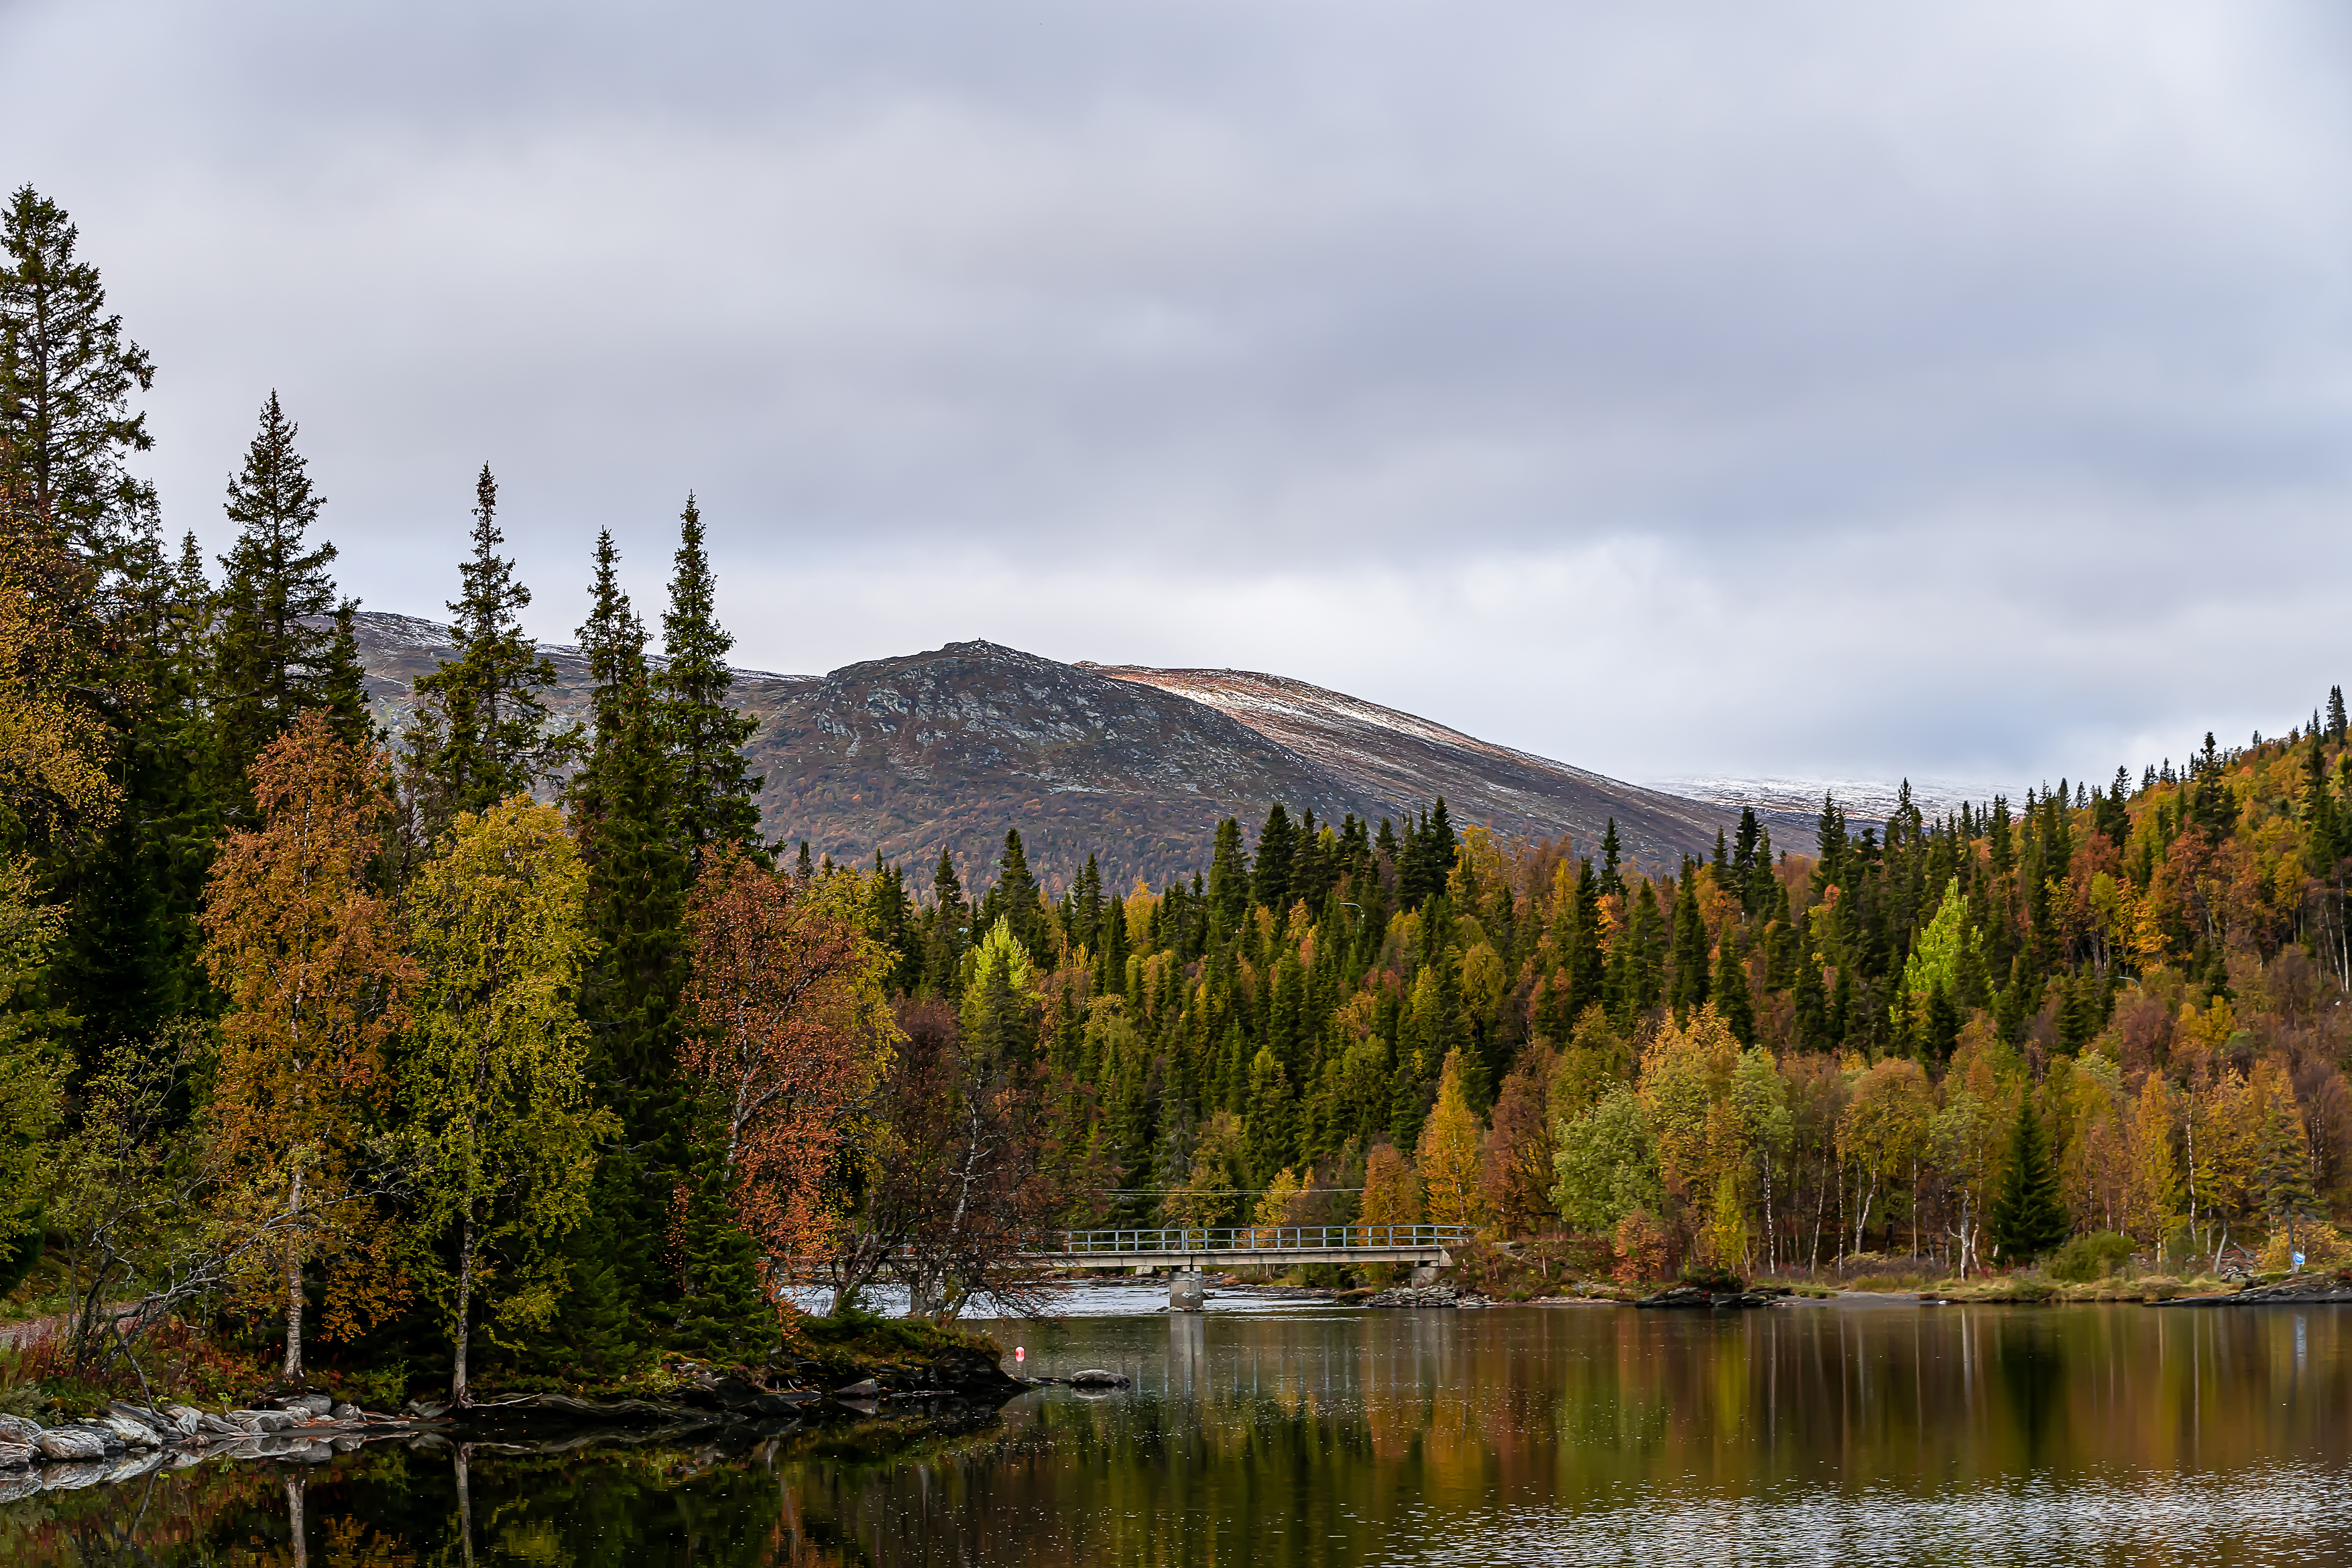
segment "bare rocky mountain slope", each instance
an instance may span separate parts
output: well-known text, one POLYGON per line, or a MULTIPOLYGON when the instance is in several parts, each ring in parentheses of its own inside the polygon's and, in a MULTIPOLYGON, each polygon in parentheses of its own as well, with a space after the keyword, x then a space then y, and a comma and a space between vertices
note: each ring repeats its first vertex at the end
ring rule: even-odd
POLYGON ((1651 790, 1467 736, 1429 720, 1289 678, 1249 671, 1081 665, 1107 675, 1189 697, 1233 717, 1318 766, 1373 815, 1394 815, 1443 795, 1456 821, 1483 823, 1500 834, 1540 838, 1570 833, 1583 852, 1595 852, 1609 818, 1615 817, 1627 854, 1653 863, 1674 863, 1682 852, 1709 852, 1723 816, 1716 806, 1651 790))
MULTIPOLYGON (((1711 848, 1722 817, 1716 810, 1478 741, 1434 724, 1295 681, 1244 673, 1067 665, 984 642, 961 642, 925 653, 853 664, 820 677, 738 671, 737 704, 761 719, 749 750, 766 783, 761 804, 767 832, 846 862, 901 862, 922 888, 942 847, 951 852, 968 886, 989 878, 1008 826, 1020 828, 1034 870, 1051 884, 1065 881, 1094 852, 1121 885, 1139 875, 1154 883, 1206 867, 1217 821, 1235 814, 1254 830, 1274 800, 1332 821, 1344 813, 1394 818, 1444 793, 1458 823, 1482 822, 1505 834, 1549 837, 1567 831, 1590 852, 1613 813, 1630 855, 1655 864, 1711 848)), ((409 617, 362 612, 358 632, 378 720, 396 731, 407 716, 413 682, 450 648, 446 627, 409 617)), ((587 670, 577 649, 547 647, 560 681, 550 706, 570 717, 584 707, 587 670)))

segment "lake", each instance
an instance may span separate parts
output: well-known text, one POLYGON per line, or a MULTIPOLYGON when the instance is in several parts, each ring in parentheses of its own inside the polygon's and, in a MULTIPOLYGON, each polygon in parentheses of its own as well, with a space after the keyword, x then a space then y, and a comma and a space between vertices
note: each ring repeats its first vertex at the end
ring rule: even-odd
POLYGON ((1200 1317, 1144 1312, 1163 1295, 1096 1288, 1062 1321, 997 1325, 1032 1375, 1113 1367, 1134 1378, 1131 1389, 1099 1396, 1055 1386, 1022 1397, 980 1430, 920 1434, 911 1450, 877 1458, 885 1434, 791 1440, 740 1451, 608 1449, 550 1456, 372 1447, 301 1473, 223 1463, 0 1507, 0 1562, 39 1563, 297 1563, 288 1521, 299 1508, 304 1564, 1068 1564, 1834 1563, 2330 1563, 2352 1560, 2352 1314, 2339 1308, 1942 1307, 1853 1301, 1727 1313, 1659 1313, 1590 1305, 1397 1313, 1223 1298, 1200 1317))

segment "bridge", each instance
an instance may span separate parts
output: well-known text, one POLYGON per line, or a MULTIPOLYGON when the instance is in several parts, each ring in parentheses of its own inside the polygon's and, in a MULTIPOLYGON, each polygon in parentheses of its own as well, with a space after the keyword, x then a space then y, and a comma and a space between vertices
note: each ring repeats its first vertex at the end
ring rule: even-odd
POLYGON ((1470 1241, 1468 1227, 1445 1225, 1357 1225, 1348 1226, 1296 1226, 1077 1230, 1045 1233, 1025 1256, 1036 1264, 1068 1270, 1126 1270, 1139 1274, 1171 1273, 1171 1309, 1199 1310, 1202 1299, 1200 1273, 1203 1269, 1319 1263, 1343 1264, 1397 1263, 1412 1264, 1417 1285, 1433 1281, 1435 1270, 1453 1264, 1451 1250, 1470 1241))

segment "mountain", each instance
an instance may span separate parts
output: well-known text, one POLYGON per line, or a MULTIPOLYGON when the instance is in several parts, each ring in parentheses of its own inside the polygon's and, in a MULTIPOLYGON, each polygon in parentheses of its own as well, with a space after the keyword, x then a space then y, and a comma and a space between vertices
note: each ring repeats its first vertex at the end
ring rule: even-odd
POLYGON ((1957 811, 1964 801, 1985 809, 1996 792, 1994 787, 1937 779, 1889 783, 1885 780, 1765 776, 1750 778, 1699 777, 1656 780, 1649 787, 1733 814, 1750 807, 1774 831, 1776 847, 1811 852, 1824 796, 1834 797, 1850 827, 1883 827, 1900 804, 1902 789, 1908 785, 1913 803, 1930 818, 1957 811), (1784 829, 1799 835, 1784 837, 1784 829))
MULTIPOLYGON (((1595 853, 1604 820, 1615 814, 1629 859, 1670 865, 1683 853, 1712 851, 1719 810, 1477 740, 1428 721, 1282 677, 1247 673, 1067 664, 984 642, 962 642, 925 653, 851 664, 821 677, 737 671, 736 704, 761 720, 748 750, 766 782, 761 801, 766 831, 840 861, 903 862, 924 889, 942 846, 951 852, 968 886, 990 879, 1008 826, 1020 829, 1033 870, 1050 884, 1066 881, 1093 852, 1120 885, 1139 875, 1154 883, 1206 868, 1217 822, 1236 815, 1254 831, 1274 800, 1332 822, 1344 814, 1397 818, 1444 793, 1457 823, 1482 822, 1508 836, 1573 835, 1580 851, 1595 853)), ((377 719, 396 733, 407 717, 413 681, 451 648, 447 627, 415 618, 362 612, 356 630, 377 719)), ((588 671, 577 648, 544 646, 559 677, 549 706, 567 720, 585 711, 588 671)))
POLYGON ((1613 815, 1628 857, 1672 865, 1683 852, 1709 853, 1723 814, 1717 807, 1635 786, 1468 736, 1426 719, 1289 678, 1249 671, 1081 665, 1114 678, 1182 695, 1226 715, 1316 765, 1357 802, 1360 814, 1395 816, 1443 796, 1457 822, 1479 822, 1504 835, 1546 839, 1570 832, 1581 852, 1596 853, 1607 821, 1613 815))

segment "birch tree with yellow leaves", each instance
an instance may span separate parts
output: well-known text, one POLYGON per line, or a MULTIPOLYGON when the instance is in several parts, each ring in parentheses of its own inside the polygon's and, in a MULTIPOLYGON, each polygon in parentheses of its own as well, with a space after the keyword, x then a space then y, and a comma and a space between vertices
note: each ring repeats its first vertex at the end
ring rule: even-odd
POLYGON ((545 1324, 558 1304, 566 1276, 562 1239, 585 1216, 597 1145, 615 1124, 592 1102, 584 1070, 586 1033, 575 1006, 581 971, 592 946, 585 918, 585 872, 559 812, 519 795, 478 815, 459 813, 442 851, 421 869, 411 886, 412 947, 421 970, 403 1083, 404 1108, 423 1166, 415 1249, 433 1296, 444 1308, 453 1349, 452 1401, 470 1405, 469 1351, 478 1312, 489 1337, 545 1324))

